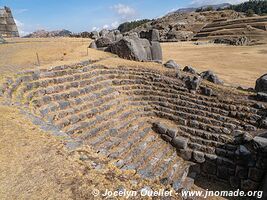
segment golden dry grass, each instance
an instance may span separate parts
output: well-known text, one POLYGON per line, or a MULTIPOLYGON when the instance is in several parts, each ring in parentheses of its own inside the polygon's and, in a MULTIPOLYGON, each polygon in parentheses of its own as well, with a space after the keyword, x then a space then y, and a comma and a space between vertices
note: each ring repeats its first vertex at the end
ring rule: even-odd
POLYGON ((186 42, 184 43, 166 43, 162 44, 164 61, 171 59, 175 60, 178 63, 185 66, 186 65, 194 66, 200 72, 208 69, 212 70, 222 78, 225 82, 229 84, 240 85, 248 87, 255 87, 255 80, 260 76, 267 72, 267 53, 266 55, 267 44, 263 45, 255 46, 246 46, 242 47, 210 44, 199 45, 195 45, 191 42, 186 42))
MULTIPOLYGON (((64 140, 51 135, 40 130, 37 126, 33 125, 30 121, 15 108, 0 105, 0 126, 1 130, 0 145, 0 199, 98 199, 104 199, 99 197, 95 198, 91 195, 94 189, 98 189, 103 193, 106 189, 115 191, 121 188, 138 191, 145 186, 149 186, 156 190, 165 188, 160 183, 143 180, 132 171, 122 171, 116 168, 104 157, 96 153, 88 147, 83 147, 72 152, 67 151, 64 147, 64 140), (96 165, 102 166, 99 168, 92 167, 96 165), (80 158, 87 158, 82 160, 80 158)), ((174 199, 180 199, 178 196, 174 199)), ((134 199, 141 199, 139 197, 134 199)))
MULTIPOLYGON (((89 49, 87 57, 87 48, 91 40, 79 38, 34 38, 29 39, 21 38, 16 39, 8 39, 9 43, 0 45, 0 79, 7 75, 26 69, 40 68, 37 64, 37 60, 36 53, 38 53, 42 67, 47 67, 65 64, 75 63, 89 59, 94 60, 104 59, 97 64, 103 64, 109 66, 116 66, 123 65, 141 67, 147 67, 161 70, 165 70, 161 65, 153 63, 143 63, 125 60, 118 58, 114 55, 105 52, 89 49)), ((266 54, 267 44, 264 45, 239 47, 222 45, 207 44, 201 45, 195 45, 191 42, 185 42, 181 43, 165 43, 161 44, 163 49, 163 57, 164 61, 172 59, 183 66, 187 65, 191 65, 197 68, 199 72, 210 69, 220 76, 227 84, 240 85, 247 87, 254 87, 255 81, 259 76, 267 72, 267 63, 266 54)))

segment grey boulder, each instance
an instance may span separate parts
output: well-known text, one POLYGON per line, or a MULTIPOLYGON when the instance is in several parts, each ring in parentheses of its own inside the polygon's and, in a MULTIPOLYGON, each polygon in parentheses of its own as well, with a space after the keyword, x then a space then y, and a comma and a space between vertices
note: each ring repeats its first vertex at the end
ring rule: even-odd
POLYGON ((197 74, 197 72, 193 67, 189 66, 185 66, 183 70, 185 72, 193 74, 197 74))
POLYGON ((192 77, 188 76, 189 77, 185 77, 184 81, 186 86, 190 91, 194 91, 198 90, 199 86, 200 86, 202 79, 200 77, 196 76, 192 77))
POLYGON ((223 84, 223 81, 219 79, 217 75, 215 75, 212 71, 208 70, 209 71, 205 71, 201 73, 201 77, 206 80, 213 83, 218 84, 223 84))
POLYGON ((180 67, 174 60, 171 60, 167 61, 164 65, 166 68, 177 69, 181 68, 180 67))
POLYGON ((92 39, 96 39, 99 38, 99 33, 96 31, 92 31, 90 34, 90 38, 92 39))
POLYGON ((104 37, 105 35, 109 33, 110 32, 106 29, 104 29, 99 32, 100 37, 104 37))
POLYGON ((95 41, 92 41, 89 46, 89 48, 96 49, 97 49, 97 46, 95 41))
POLYGON ((141 61, 145 61, 156 60, 154 61, 162 60, 162 53, 161 49, 160 44, 152 43, 145 39, 143 39, 132 37, 124 37, 124 38, 110 45, 109 46, 108 51, 112 53, 117 54, 119 57, 131 60, 141 61))
POLYGON ((257 79, 255 89, 257 92, 262 92, 267 93, 267 74, 264 74, 264 75, 257 79))
POLYGON ((100 48, 110 46, 108 45, 112 44, 112 42, 109 38, 105 37, 101 37, 97 39, 95 43, 96 43, 97 48, 100 48))

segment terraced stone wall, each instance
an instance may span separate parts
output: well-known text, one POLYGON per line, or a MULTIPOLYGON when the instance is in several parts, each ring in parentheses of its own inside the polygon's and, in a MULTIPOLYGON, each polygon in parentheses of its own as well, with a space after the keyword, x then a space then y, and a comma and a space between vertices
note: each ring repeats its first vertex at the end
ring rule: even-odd
MULTIPOLYGON (((267 127, 262 127, 260 122, 266 118, 266 104, 249 100, 248 95, 234 94, 226 90, 214 89, 214 96, 205 96, 198 92, 192 93, 187 89, 185 83, 175 75, 173 71, 166 73, 144 68, 118 67, 114 68, 102 66, 96 66, 85 63, 71 66, 62 66, 20 73, 16 77, 7 79, 0 92, 8 101, 20 103, 23 109, 26 109, 62 130, 83 145, 89 145, 93 147, 100 153, 115 160, 115 165, 122 169, 132 169, 145 178, 159 179, 165 184, 170 184, 176 189, 184 187, 191 163, 186 160, 201 164, 201 172, 208 175, 230 181, 233 186, 245 189, 258 187, 266 172, 266 152, 265 143, 259 143, 258 137, 267 138, 259 132, 266 131, 267 127), (174 129, 167 131, 168 127, 164 129, 163 134, 158 134, 158 130, 154 127, 157 122, 170 124, 174 129)), ((212 87, 203 83, 202 87, 212 87)))

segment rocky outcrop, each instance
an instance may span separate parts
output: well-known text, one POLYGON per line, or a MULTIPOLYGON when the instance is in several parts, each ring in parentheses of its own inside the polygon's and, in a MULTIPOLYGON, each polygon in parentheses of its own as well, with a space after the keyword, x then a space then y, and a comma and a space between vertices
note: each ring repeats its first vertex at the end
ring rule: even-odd
POLYGON ((4 9, 0 8, 0 35, 5 38, 6 37, 19 37, 19 33, 15 22, 10 8, 6 7, 2 8, 4 9))
POLYGON ((237 46, 246 46, 250 44, 250 43, 249 39, 245 36, 240 36, 242 37, 234 38, 216 38, 214 41, 215 44, 225 44, 237 46))
POLYGON ((117 55, 122 58, 139 61, 151 61, 162 62, 162 50, 159 42, 158 41, 158 34, 157 30, 150 31, 143 34, 144 38, 139 38, 137 34, 128 34, 127 36, 123 36, 118 30, 112 31, 102 30, 101 34, 100 32, 101 37, 91 43, 89 46, 91 48, 102 50, 113 53, 117 55), (150 41, 146 38, 152 39, 150 41))
POLYGON ((263 42, 265 43, 265 38, 267 37, 267 33, 266 29, 267 25, 267 16, 256 16, 258 17, 253 17, 236 19, 232 20, 230 19, 226 19, 222 18, 221 20, 216 20, 207 24, 194 36, 193 40, 204 41, 213 41, 216 43, 224 43, 232 45, 236 45, 243 46, 248 45, 259 44, 263 42))
POLYGON ((103 36, 103 37, 98 38, 95 42, 97 48, 99 48, 108 47, 111 43, 112 45, 112 40, 110 38, 106 37, 103 36))
POLYGON ((145 33, 150 31, 154 29, 158 30, 159 38, 159 42, 168 42, 187 41, 192 39, 205 25, 210 23, 216 20, 221 20, 222 18, 227 19, 236 19, 244 17, 244 15, 230 10, 223 11, 219 11, 197 12, 173 12, 161 18, 156 19, 142 25, 130 31, 138 33, 142 38, 145 33))
POLYGON ((119 57, 131 60, 142 61, 152 61, 150 60, 157 61, 161 61, 162 59, 162 53, 161 48, 158 43, 151 42, 151 43, 146 39, 145 39, 125 37, 119 41, 112 44, 108 47, 107 51, 118 55, 119 57))
MULTIPOLYGON (((40 38, 57 37, 68 37, 72 35, 72 33, 70 31, 63 29, 62 30, 50 31, 42 30, 38 30, 32 33, 25 36, 23 37, 28 38, 40 38)), ((84 37, 86 37, 85 35, 84 37)))

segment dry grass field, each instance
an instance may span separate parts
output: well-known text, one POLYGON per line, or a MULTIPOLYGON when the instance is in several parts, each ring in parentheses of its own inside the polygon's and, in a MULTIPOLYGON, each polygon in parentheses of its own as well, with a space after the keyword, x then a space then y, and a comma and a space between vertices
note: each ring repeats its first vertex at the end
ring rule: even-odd
MULTIPOLYGON (((122 187, 129 190, 139 190, 146 185, 159 190, 163 187, 159 182, 153 183, 143 180, 131 171, 124 173, 111 165, 106 159, 101 157, 92 150, 86 147, 70 152, 64 148, 65 138, 55 137, 43 131, 37 126, 33 124, 15 107, 3 106, 0 97, 0 127, 2 131, 0 139, 0 199, 93 199, 91 194, 94 188, 102 190, 106 188, 115 191, 122 187), (96 164, 100 165, 100 168, 96 168, 96 164)), ((42 39, 9 39, 7 44, 0 45, 0 83, 2 78, 23 70, 67 64, 88 60, 100 60, 96 63, 111 66, 125 65, 130 66, 155 68, 161 70, 167 70, 162 65, 154 63, 143 63, 121 59, 111 54, 90 49, 87 56, 87 47, 90 41, 89 39, 62 38, 46 38, 42 39), (41 67, 37 63, 36 52, 39 54, 41 67)), ((190 42, 184 43, 162 43, 164 58, 164 62, 171 59, 182 65, 193 65, 199 72, 210 69, 217 73, 226 83, 253 87, 257 77, 267 72, 267 45, 244 47, 238 47, 208 44, 197 46, 190 42)), ((196 190, 201 189, 196 186, 196 190)))
MULTIPOLYGON (((267 72, 267 45, 250 46, 242 47, 209 44, 195 45, 191 42, 185 42, 181 43, 162 43, 164 61, 172 59, 183 66, 188 65, 194 66, 199 72, 210 69, 219 75, 227 84, 240 85, 247 87, 254 87, 255 81, 259 76, 267 72)), ((118 58, 114 55, 92 49, 88 49, 88 57, 87 54, 87 48, 91 40, 79 38, 39 38, 33 39, 19 38, 17 39, 9 39, 7 44, 0 45, 0 78, 25 69, 39 68, 36 54, 37 52, 40 60, 41 67, 46 67, 74 63, 88 59, 93 60, 101 60, 98 64, 103 64, 111 66, 123 65, 151 67, 164 70, 161 65, 153 63, 143 63, 125 60, 118 58)))
POLYGON ((267 73, 267 44, 263 45, 253 46, 246 46, 242 47, 211 44, 195 45, 191 42, 186 42, 184 43, 166 43, 162 44, 164 57, 164 61, 167 61, 169 59, 174 59, 178 63, 182 65, 188 65, 193 66, 200 72, 208 69, 212 70, 222 78, 226 83, 235 85, 236 86, 241 85, 247 87, 255 87, 255 80, 260 76, 267 73))

